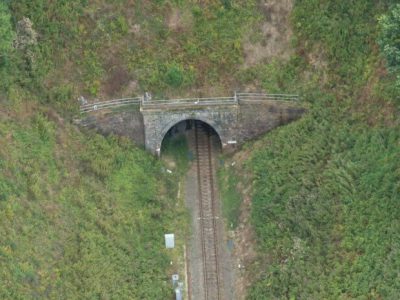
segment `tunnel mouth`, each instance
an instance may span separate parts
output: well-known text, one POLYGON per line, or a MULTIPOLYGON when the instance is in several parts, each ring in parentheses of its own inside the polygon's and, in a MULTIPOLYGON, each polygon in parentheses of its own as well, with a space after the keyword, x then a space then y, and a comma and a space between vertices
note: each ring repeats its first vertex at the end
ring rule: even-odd
POLYGON ((165 159, 172 168, 175 168, 185 170, 190 162, 194 159, 194 152, 191 145, 194 134, 195 127, 202 128, 202 131, 210 137, 216 150, 220 152, 222 148, 222 144, 220 136, 214 128, 206 122, 196 119, 186 119, 175 124, 167 131, 162 140, 160 151, 161 158, 165 159))

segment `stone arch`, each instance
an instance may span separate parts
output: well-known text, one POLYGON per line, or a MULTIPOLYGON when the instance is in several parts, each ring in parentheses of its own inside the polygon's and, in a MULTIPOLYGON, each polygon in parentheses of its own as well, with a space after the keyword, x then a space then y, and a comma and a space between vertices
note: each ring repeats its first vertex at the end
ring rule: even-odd
POLYGON ((155 110, 142 111, 144 117, 145 139, 145 145, 148 150, 155 154, 159 155, 161 150, 161 144, 167 132, 176 124, 185 120, 198 120, 207 124, 216 131, 221 142, 223 151, 227 150, 228 146, 230 145, 230 141, 235 140, 237 119, 237 110, 236 106, 231 106, 227 107, 208 107, 200 109, 193 109, 155 110))
POLYGON ((203 118, 198 116, 194 116, 192 117, 182 118, 178 120, 174 120, 170 122, 166 125, 164 127, 160 132, 157 146, 157 149, 161 149, 162 143, 164 140, 167 133, 176 125, 182 122, 187 120, 191 120, 200 121, 204 123, 214 130, 216 134, 217 134, 222 146, 223 137, 221 131, 212 120, 208 120, 207 118, 203 118))

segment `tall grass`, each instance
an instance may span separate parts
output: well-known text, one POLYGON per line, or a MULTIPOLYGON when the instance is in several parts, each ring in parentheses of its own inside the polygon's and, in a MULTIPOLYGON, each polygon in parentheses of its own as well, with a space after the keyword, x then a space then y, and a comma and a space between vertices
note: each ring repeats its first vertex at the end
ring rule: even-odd
POLYGON ((255 152, 248 164, 255 177, 252 220, 259 239, 260 252, 268 255, 263 264, 260 277, 250 293, 250 299, 280 298, 321 299, 371 297, 394 299, 400 290, 397 271, 400 261, 397 254, 400 227, 398 202, 400 193, 400 159, 399 150, 400 136, 398 128, 370 128, 364 124, 355 124, 345 116, 318 110, 297 123, 278 130, 264 139, 268 147, 255 152))
POLYGON ((29 299, 38 298, 57 299, 108 298, 129 299, 163 299, 173 291, 167 283, 166 271, 170 266, 170 258, 163 245, 163 234, 172 231, 179 235, 179 228, 184 228, 185 220, 184 211, 175 205, 176 186, 162 171, 162 164, 124 139, 106 138, 96 135, 84 136, 71 127, 59 127, 42 114, 35 114, 26 122, 17 122, 11 119, 0 123, 0 222, 0 299, 29 299))
POLYGON ((400 291, 398 268, 400 261, 398 257, 400 218, 398 202, 400 193, 400 133, 398 121, 391 121, 398 111, 389 105, 396 97, 393 77, 377 74, 381 55, 376 51, 377 27, 377 17, 389 7, 388 2, 354 1, 340 3, 336 1, 303 1, 295 3, 292 18, 295 34, 295 46, 300 58, 287 62, 284 68, 258 68, 254 74, 261 72, 271 86, 281 83, 276 79, 287 76, 288 70, 291 79, 280 84, 295 84, 303 93, 303 99, 311 103, 309 114, 301 120, 265 136, 261 147, 254 152, 246 167, 255 175, 252 215, 252 222, 257 234, 260 258, 257 264, 258 276, 249 292, 248 299, 395 299, 400 291), (311 65, 309 53, 319 53, 319 65, 311 65), (380 90, 379 95, 373 90, 380 90))

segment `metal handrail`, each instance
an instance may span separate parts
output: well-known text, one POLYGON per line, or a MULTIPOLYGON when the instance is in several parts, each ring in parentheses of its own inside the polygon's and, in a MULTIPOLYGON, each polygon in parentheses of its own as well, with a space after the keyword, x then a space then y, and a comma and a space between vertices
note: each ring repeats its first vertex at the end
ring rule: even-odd
POLYGON ((254 96, 252 95, 257 96, 266 96, 264 95, 269 96, 299 96, 296 94, 275 94, 259 93, 250 93, 238 92, 237 95, 247 95, 254 96))
POLYGON ((139 100, 142 98, 140 97, 136 97, 134 98, 123 98, 108 100, 95 102, 91 103, 86 103, 88 104, 81 105, 81 107, 90 106, 98 104, 111 103, 129 101, 135 100, 139 100))
POLYGON ((142 105, 143 107, 166 106, 164 105, 171 106, 177 106, 200 105, 208 105, 231 104, 237 104, 236 98, 232 97, 216 97, 214 98, 186 98, 180 99, 158 100, 151 100, 149 101, 143 100, 142 105))
POLYGON ((254 93, 237 93, 237 98, 238 96, 239 101, 262 101, 266 100, 279 101, 296 101, 300 100, 298 95, 290 94, 274 94, 254 93))
POLYGON ((243 99, 245 98, 254 99, 252 98, 259 99, 297 99, 300 97, 293 95, 294 96, 290 95, 238 95, 238 97, 243 99))
POLYGON ((116 107, 134 104, 140 104, 142 100, 142 98, 138 97, 136 98, 127 98, 115 99, 106 101, 90 103, 82 105, 81 104, 80 111, 82 113, 88 112, 92 111, 95 111, 111 107, 116 107))
POLYGON ((294 94, 277 94, 255 93, 235 93, 233 97, 219 97, 197 98, 166 99, 158 100, 145 100, 145 97, 127 98, 116 99, 105 101, 100 101, 81 105, 80 110, 81 113, 90 112, 112 107, 116 107, 134 104, 138 104, 143 108, 147 108, 161 106, 186 106, 219 105, 234 105, 240 103, 241 101, 245 102, 258 101, 298 101, 300 97, 294 94))

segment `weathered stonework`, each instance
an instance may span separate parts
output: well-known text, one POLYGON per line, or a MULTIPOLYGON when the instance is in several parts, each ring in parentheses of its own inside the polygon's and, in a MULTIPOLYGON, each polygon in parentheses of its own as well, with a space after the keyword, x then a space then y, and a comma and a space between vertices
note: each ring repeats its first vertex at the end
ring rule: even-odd
POLYGON ((299 118, 306 111, 295 102, 273 101, 253 101, 251 102, 241 102, 239 106, 237 129, 238 144, 241 144, 246 141, 256 138, 265 133, 277 127, 288 123, 299 118))
POLYGON ((239 101, 237 105, 222 105, 173 107, 163 106, 141 109, 137 108, 129 111, 111 112, 99 112, 88 117, 83 121, 88 127, 96 128, 101 134, 112 134, 130 137, 137 145, 144 145, 146 149, 155 154, 159 154, 164 137, 172 127, 182 121, 189 120, 199 120, 208 124, 216 131, 220 138, 223 151, 228 152, 247 141, 255 138, 281 125, 286 124, 298 118, 306 111, 295 102, 281 101, 239 101))
POLYGON ((80 123, 84 124, 88 128, 96 129, 100 134, 107 135, 112 134, 120 136, 124 136, 134 141, 136 145, 142 146, 145 144, 144 125, 143 116, 139 110, 139 105, 137 108, 132 110, 119 112, 103 111, 89 115, 89 116, 80 123))
POLYGON ((145 132, 145 146, 151 153, 159 153, 163 139, 166 134, 173 126, 182 121, 187 120, 199 120, 204 122, 213 127, 220 137, 224 149, 230 144, 228 142, 236 139, 236 134, 237 114, 238 112, 237 105, 220 106, 208 106, 199 108, 193 107, 188 107, 180 109, 167 110, 163 109, 152 109, 142 110, 145 132))

